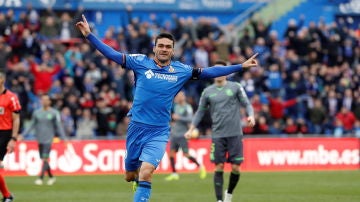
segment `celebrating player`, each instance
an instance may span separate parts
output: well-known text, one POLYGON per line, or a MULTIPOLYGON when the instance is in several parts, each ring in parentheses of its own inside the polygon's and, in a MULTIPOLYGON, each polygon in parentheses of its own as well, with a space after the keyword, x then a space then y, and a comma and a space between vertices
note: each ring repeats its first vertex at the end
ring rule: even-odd
POLYGON ((155 44, 153 48, 154 58, 150 58, 144 55, 138 54, 124 54, 116 51, 99 40, 92 32, 84 15, 83 20, 76 23, 77 27, 90 43, 105 56, 126 68, 132 70, 135 75, 135 87, 133 105, 128 114, 131 120, 128 126, 126 144, 127 156, 125 160, 125 178, 127 182, 138 180, 138 185, 134 197, 134 202, 148 201, 150 199, 152 175, 164 155, 167 142, 169 138, 170 126, 169 126, 172 103, 175 96, 189 79, 207 79, 227 75, 239 71, 243 68, 255 67, 257 63, 255 59, 256 54, 242 64, 224 67, 220 66, 209 68, 198 69, 181 63, 177 61, 170 60, 174 54, 174 47, 175 39, 171 34, 165 33, 159 34, 155 39, 155 44))
MULTIPOLYGON (((218 202, 222 202, 223 198, 223 179, 224 163, 227 162, 231 163, 232 170, 230 176, 228 188, 225 192, 224 202, 231 202, 233 191, 239 180, 240 174, 240 165, 243 160, 242 133, 240 110, 240 105, 243 104, 246 108, 248 116, 247 119, 249 126, 253 127, 255 124, 254 112, 251 104, 243 88, 240 83, 227 81, 225 76, 214 78, 214 84, 204 89, 200 99, 199 105, 189 129, 184 136, 190 137, 194 129, 198 125, 205 113, 205 110, 209 109, 212 120, 212 132, 211 161, 215 164, 216 168, 214 176, 214 182, 215 194, 218 202)), ((227 62, 221 61, 217 61, 215 65, 221 65, 225 66, 227 62)))

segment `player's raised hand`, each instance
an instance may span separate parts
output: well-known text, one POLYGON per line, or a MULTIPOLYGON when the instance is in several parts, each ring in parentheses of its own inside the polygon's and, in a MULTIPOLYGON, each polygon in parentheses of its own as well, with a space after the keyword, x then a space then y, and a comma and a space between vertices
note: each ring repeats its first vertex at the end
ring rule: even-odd
POLYGON ((87 21, 85 16, 83 14, 82 17, 82 21, 77 22, 76 25, 76 26, 83 35, 83 36, 87 37, 91 32, 90 27, 87 21))
POLYGON ((258 65, 257 60, 255 58, 257 57, 258 53, 256 53, 243 63, 242 62, 242 67, 245 68, 249 68, 254 67, 258 65))

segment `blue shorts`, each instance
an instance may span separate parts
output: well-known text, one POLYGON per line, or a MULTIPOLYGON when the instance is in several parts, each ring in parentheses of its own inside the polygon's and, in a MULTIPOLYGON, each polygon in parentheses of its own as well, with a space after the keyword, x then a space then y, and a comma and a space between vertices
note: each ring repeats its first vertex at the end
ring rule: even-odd
POLYGON ((135 171, 140 167, 142 162, 146 162, 152 164, 156 168, 159 164, 165 152, 167 143, 169 138, 170 130, 169 126, 162 127, 154 126, 131 121, 129 124, 127 133, 126 142, 126 150, 125 167, 126 171, 135 171))

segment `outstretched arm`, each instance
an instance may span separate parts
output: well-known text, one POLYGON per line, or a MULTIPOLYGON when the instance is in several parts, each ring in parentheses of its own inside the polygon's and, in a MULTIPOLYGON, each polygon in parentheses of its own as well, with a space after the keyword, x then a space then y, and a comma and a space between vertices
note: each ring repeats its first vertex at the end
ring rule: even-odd
POLYGON ((258 54, 259 53, 256 53, 242 64, 226 66, 214 66, 210 68, 202 68, 199 77, 201 79, 207 79, 212 78, 229 75, 229 74, 240 71, 243 68, 249 68, 254 67, 258 65, 257 62, 255 58, 258 54))
POLYGON ((94 47, 98 50, 106 57, 112 60, 121 65, 123 65, 125 61, 125 55, 122 53, 118 52, 98 39, 95 35, 91 33, 90 27, 84 15, 82 15, 82 17, 83 21, 80 21, 76 23, 76 26, 83 35, 85 37, 89 40, 94 47))

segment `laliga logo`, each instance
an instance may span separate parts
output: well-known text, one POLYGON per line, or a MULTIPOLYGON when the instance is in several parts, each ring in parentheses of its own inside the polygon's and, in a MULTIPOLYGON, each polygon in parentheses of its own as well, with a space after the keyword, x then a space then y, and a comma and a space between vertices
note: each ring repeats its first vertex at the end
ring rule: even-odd
POLYGON ((41 3, 48 7, 50 6, 50 7, 54 5, 56 2, 56 0, 40 0, 41 3))
POLYGON ((150 70, 149 70, 145 72, 146 78, 149 79, 153 77, 154 75, 154 73, 150 70))

